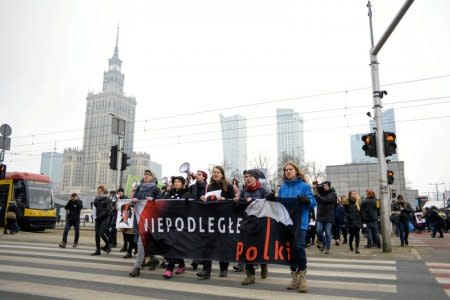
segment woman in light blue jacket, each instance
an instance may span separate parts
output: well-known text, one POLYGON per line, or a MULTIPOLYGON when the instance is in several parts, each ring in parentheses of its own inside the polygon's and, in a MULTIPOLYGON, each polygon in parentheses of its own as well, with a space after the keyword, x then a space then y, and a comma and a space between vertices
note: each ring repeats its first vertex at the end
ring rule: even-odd
POLYGON ((292 281, 288 284, 288 289, 298 289, 299 292, 307 292, 306 273, 306 266, 307 262, 305 249, 306 243, 305 239, 309 224, 309 209, 316 207, 316 201, 313 195, 310 185, 306 183, 304 174, 295 162, 287 162, 283 167, 283 176, 284 182, 280 189, 278 194, 280 201, 286 208, 290 215, 294 225, 294 246, 291 265, 291 271, 292 281))

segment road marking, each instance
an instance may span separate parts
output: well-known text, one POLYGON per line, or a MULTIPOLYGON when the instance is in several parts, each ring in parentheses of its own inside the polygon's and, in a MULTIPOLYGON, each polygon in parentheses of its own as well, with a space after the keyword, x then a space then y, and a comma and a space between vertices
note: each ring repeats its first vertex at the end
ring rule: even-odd
MULTIPOLYGON (((208 288, 204 284, 188 283, 176 281, 164 281, 164 284, 161 284, 161 280, 157 280, 144 278, 131 278, 122 276, 102 275, 80 272, 53 270, 49 272, 40 268, 25 267, 10 265, 3 265, 0 271, 2 273, 15 273, 39 276, 45 275, 46 277, 57 278, 69 278, 73 280, 87 281, 92 283, 107 284, 114 282, 124 285, 142 288, 146 286, 153 287, 161 290, 172 291, 182 291, 187 294, 201 294, 207 296, 222 296, 243 298, 250 299, 298 299, 300 296, 297 291, 290 291, 282 292, 270 290, 259 290, 242 288, 228 287, 217 285, 208 288)), ((362 299, 360 298, 355 298, 332 296, 308 293, 307 295, 309 299, 362 299)), ((23 290, 23 279, 22 284, 21 290, 23 290)))
MULTIPOLYGON (((54 285, 40 284, 30 282, 26 282, 26 287, 24 290, 24 283, 10 280, 0 280, 1 291, 31 295, 36 295, 50 297, 56 297, 60 299, 72 299, 79 300, 94 299, 121 300, 130 298, 129 294, 114 293, 102 291, 101 293, 97 290, 74 288, 65 286, 59 287, 54 285)), ((137 296, 134 295, 130 297, 137 300, 142 299, 160 299, 162 298, 157 298, 137 296)))

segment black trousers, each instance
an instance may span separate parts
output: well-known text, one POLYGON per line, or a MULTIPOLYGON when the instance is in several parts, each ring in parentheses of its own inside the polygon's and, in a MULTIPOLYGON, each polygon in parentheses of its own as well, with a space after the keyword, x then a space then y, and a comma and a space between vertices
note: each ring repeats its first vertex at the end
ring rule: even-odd
POLYGON ((348 228, 349 234, 349 245, 352 246, 353 240, 354 238, 355 240, 355 247, 358 248, 360 243, 360 227, 354 226, 350 226, 352 227, 348 228))
MULTIPOLYGON (((211 273, 212 265, 212 261, 204 261, 203 264, 203 270, 209 273, 211 273)), ((220 271, 228 271, 229 263, 230 262, 221 262, 219 263, 220 267, 220 271)))
POLYGON ((97 218, 95 221, 95 241, 97 250, 100 250, 100 238, 104 241, 105 245, 106 248, 110 248, 109 241, 109 231, 108 231, 110 219, 108 218, 107 218, 99 220, 97 218))

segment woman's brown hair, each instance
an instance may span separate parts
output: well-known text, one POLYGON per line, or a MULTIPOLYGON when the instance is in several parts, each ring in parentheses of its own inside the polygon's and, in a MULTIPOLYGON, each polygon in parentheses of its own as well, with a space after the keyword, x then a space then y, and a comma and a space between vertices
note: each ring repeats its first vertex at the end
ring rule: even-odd
POLYGON ((292 161, 287 161, 283 166, 283 179, 286 180, 285 173, 284 175, 285 169, 288 165, 289 165, 293 167, 295 169, 296 173, 296 177, 302 179, 304 181, 306 181, 304 172, 300 169, 300 168, 296 163, 292 161))
POLYGON ((213 169, 213 171, 215 167, 217 169, 221 172, 222 176, 222 179, 218 181, 216 181, 213 179, 213 175, 212 177, 211 175, 210 184, 214 183, 218 183, 222 188, 223 191, 227 192, 228 190, 228 182, 225 176, 225 171, 223 167, 218 165, 216 166, 214 166, 213 169))

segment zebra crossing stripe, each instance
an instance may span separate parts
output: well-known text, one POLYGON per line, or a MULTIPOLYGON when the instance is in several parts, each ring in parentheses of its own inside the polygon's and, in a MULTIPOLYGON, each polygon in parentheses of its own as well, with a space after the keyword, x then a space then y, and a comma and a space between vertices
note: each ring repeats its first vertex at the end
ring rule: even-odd
MULTIPOLYGON (((73 299, 77 300, 94 299, 99 299, 118 300, 129 299, 130 295, 126 294, 106 292, 104 290, 100 293, 96 290, 92 290, 68 287, 66 286, 60 287, 53 285, 44 284, 40 283, 26 282, 26 289, 24 289, 24 283, 10 280, 0 280, 0 290, 6 292, 35 295, 50 297, 57 297, 60 299, 73 299)), ((137 300, 152 299, 158 300, 155 298, 145 296, 145 297, 133 295, 132 298, 137 300)))
MULTIPOLYGON (((242 288, 228 287, 217 285, 207 287, 202 284, 180 282, 178 281, 164 281, 164 284, 161 284, 161 280, 157 280, 144 278, 131 278, 122 276, 102 275, 80 272, 52 270, 49 272, 40 268, 15 266, 6 264, 0 270, 1 273, 15 273, 39 276, 45 275, 46 277, 57 278, 69 278, 73 280, 87 281, 93 283, 98 283, 101 289, 101 284, 105 284, 113 282, 123 285, 142 288, 146 286, 155 287, 160 290, 173 291, 182 291, 187 294, 200 294, 206 296, 219 296, 234 297, 246 299, 299 299, 299 294, 295 291, 282 292, 269 290, 259 290, 242 288)), ((309 299, 353 299, 348 297, 331 296, 308 293, 307 295, 309 299)), ((33 294, 41 293, 41 290, 49 290, 45 287, 37 290, 33 290, 33 294)), ((22 284, 19 290, 25 292, 23 288, 23 279, 22 284)), ((27 282, 26 284, 27 288, 26 290, 31 291, 27 282)), ((96 290, 99 295, 103 293, 96 290)), ((362 299, 360 298, 352 298, 355 299, 362 299)))

